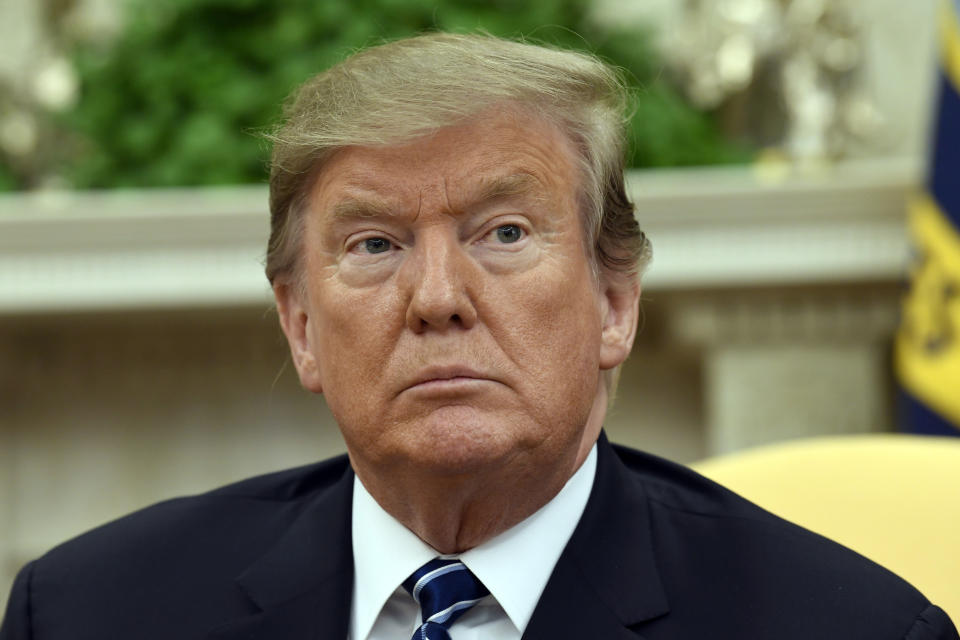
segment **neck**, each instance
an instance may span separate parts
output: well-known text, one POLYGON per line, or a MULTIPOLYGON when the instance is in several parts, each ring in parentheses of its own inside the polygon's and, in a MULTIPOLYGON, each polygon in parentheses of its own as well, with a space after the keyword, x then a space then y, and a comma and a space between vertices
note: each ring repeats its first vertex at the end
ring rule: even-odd
POLYGON ((386 486, 358 475, 366 488, 382 507, 425 542, 441 553, 459 553, 474 547, 519 523, 540 508, 557 494, 574 471, 571 464, 564 464, 562 473, 553 473, 551 478, 531 477, 521 473, 484 474, 484 478, 442 476, 395 479, 386 486), (528 490, 535 485, 536 491, 528 490))

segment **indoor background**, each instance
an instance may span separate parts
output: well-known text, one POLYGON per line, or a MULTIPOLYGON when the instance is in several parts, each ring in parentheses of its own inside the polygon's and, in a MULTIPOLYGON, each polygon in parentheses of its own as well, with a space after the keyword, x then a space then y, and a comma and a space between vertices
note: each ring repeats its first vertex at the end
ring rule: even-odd
POLYGON ((935 70, 935 1, 747 0, 556 0, 535 3, 392 0, 276 3, 271 0, 1 0, 0 5, 0 494, 0 601, 21 564, 85 529, 149 503, 343 452, 343 443, 322 398, 299 388, 261 269, 267 229, 264 133, 277 118, 279 102, 297 83, 360 46, 430 28, 487 31, 592 50, 623 67, 636 93, 629 183, 641 225, 653 240, 654 260, 644 279, 643 326, 606 425, 611 439, 683 462, 781 440, 824 434, 887 431, 897 429, 896 389, 891 354, 910 258, 906 201, 922 182, 935 70))

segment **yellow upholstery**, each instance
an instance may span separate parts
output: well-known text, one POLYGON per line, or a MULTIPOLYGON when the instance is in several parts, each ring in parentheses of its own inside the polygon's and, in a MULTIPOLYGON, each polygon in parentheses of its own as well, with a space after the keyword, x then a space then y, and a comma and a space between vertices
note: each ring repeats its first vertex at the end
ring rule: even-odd
POLYGON ((706 460, 692 465, 694 469, 776 514, 837 541, 883 565, 909 581, 960 624, 960 439, 887 434, 819 438, 782 443, 706 460))

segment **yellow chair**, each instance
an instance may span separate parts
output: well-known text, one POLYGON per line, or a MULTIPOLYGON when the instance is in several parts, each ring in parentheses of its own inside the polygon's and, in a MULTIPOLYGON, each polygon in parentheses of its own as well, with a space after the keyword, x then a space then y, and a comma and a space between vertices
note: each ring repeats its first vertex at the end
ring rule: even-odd
POLYGON ((783 443, 709 459, 690 465, 696 470, 772 512, 838 542, 883 565, 910 582, 960 624, 960 439, 890 434, 865 435, 817 438, 783 443))

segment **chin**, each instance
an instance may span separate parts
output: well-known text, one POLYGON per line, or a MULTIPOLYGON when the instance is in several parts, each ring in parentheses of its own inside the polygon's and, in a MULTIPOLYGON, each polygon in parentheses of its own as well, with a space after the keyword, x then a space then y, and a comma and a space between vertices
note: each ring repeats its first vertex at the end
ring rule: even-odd
POLYGON ((541 441, 537 425, 506 416, 490 415, 467 406, 450 406, 435 410, 428 417, 407 425, 404 431, 404 463, 408 465, 418 465, 421 469, 428 468, 438 474, 453 475, 467 474, 492 469, 511 462, 519 455, 537 446, 541 441))

